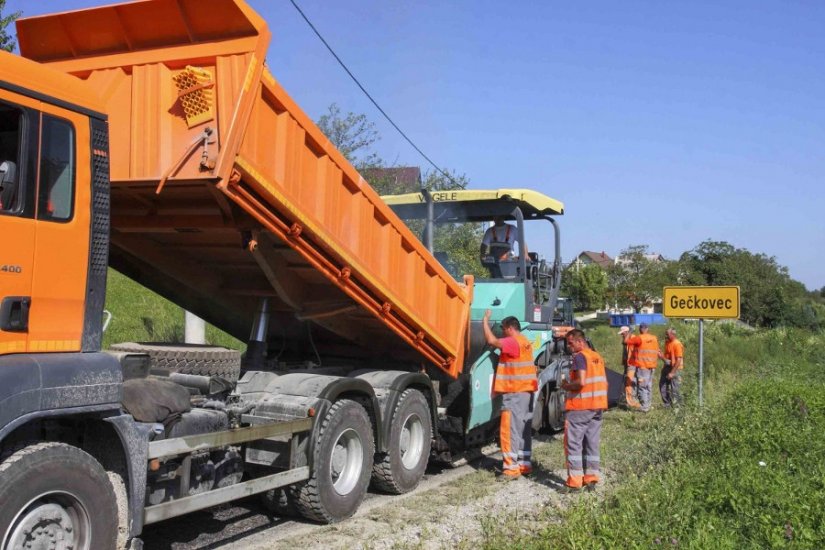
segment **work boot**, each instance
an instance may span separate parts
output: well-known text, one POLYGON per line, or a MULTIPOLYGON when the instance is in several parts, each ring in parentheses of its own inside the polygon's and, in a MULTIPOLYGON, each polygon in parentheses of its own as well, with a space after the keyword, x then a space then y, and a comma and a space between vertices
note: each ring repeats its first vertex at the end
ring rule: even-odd
POLYGON ((583 491, 583 487, 579 486, 580 487, 573 487, 568 485, 564 485, 559 489, 559 493, 564 494, 578 494, 582 492, 583 491))

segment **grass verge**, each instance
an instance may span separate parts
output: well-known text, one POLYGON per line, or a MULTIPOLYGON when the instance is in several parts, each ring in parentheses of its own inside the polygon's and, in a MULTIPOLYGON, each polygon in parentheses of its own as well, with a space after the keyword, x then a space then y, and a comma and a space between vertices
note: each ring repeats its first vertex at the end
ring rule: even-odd
MULTIPOLYGON (((114 270, 109 268, 107 287, 106 309, 112 313, 112 319, 104 335, 104 350, 114 343, 123 342, 184 342, 184 309, 147 289, 136 282, 114 270)), ((206 340, 209 344, 222 346, 243 351, 245 347, 243 343, 224 332, 207 323, 206 332, 206 340)))
MULTIPOLYGON (((753 333, 740 331, 733 325, 712 325, 706 328, 707 399, 704 410, 689 404, 676 414, 662 409, 647 416, 616 411, 608 414, 603 429, 603 463, 611 470, 613 482, 603 498, 587 495, 561 513, 548 514, 542 530, 514 538, 512 530, 487 532, 485 548, 825 548, 825 388, 825 368, 819 352, 825 342, 824 336, 780 329, 753 333)), ((614 362, 619 352, 614 329, 603 327, 590 330, 593 339, 614 362)), ((679 326, 688 352, 695 350, 696 326, 679 326)), ((695 384, 687 384, 688 403, 695 402, 695 384)), ((688 372, 695 371, 695 361, 688 361, 688 372)))

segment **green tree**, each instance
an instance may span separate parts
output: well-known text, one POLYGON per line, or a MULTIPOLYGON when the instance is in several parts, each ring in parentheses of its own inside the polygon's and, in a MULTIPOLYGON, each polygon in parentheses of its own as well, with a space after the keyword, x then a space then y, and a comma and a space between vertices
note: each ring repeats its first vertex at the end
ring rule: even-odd
MULTIPOLYGON (((386 167, 387 165, 372 148, 380 138, 374 124, 363 114, 343 113, 337 104, 331 104, 326 112, 318 119, 317 124, 335 147, 360 171, 372 168, 386 167)), ((482 268, 478 256, 478 251, 483 233, 480 224, 467 223, 463 224, 437 224, 433 239, 434 251, 446 252, 449 259, 449 269, 457 277, 466 274, 472 274, 478 277, 486 276, 486 271, 482 268)), ((444 174, 434 170, 424 174, 422 184, 424 188, 433 191, 464 189, 469 183, 466 177, 449 170, 444 174)), ((378 178, 370 178, 369 183, 378 193, 383 195, 398 192, 395 182, 378 178)), ((407 224, 414 233, 423 238, 424 223, 419 220, 407 220, 407 224)))
POLYGON ((604 269, 594 263, 583 266, 572 265, 566 269, 562 276, 561 292, 565 296, 571 297, 579 308, 583 310, 589 310, 596 309, 604 305, 608 288, 608 276, 604 269))
POLYGON ((367 119, 366 115, 350 112, 343 114, 339 106, 334 103, 328 107, 328 111, 318 119, 317 125, 333 144, 356 169, 361 170, 368 168, 380 167, 385 164, 372 149, 373 145, 380 140, 380 136, 375 128, 375 124, 367 119))
POLYGON ((775 326, 788 325, 813 327, 816 323, 816 310, 803 284, 790 278, 787 268, 778 264, 775 257, 738 248, 726 242, 708 240, 701 243, 691 250, 683 254, 680 261, 688 271, 698 276, 699 284, 714 285, 732 285, 740 287, 741 309, 741 319, 756 326, 775 326))
MULTIPOLYGON (((433 240, 434 251, 446 253, 449 259, 448 268, 456 278, 469 273, 477 278, 483 278, 489 276, 488 271, 481 266, 478 252, 483 234, 482 224, 478 223, 441 223, 436 225, 433 240)), ((440 191, 464 189, 468 186, 469 181, 465 175, 447 171, 447 176, 433 170, 426 173, 423 179, 423 186, 430 191, 440 191)), ((420 222, 414 227, 423 234, 423 222, 420 222)))
POLYGON ((10 52, 13 52, 16 46, 16 39, 6 29, 23 13, 19 11, 4 16, 3 12, 5 9, 6 0, 0 0, 0 49, 10 52))
POLYGON ((654 300, 660 298, 664 286, 675 284, 679 277, 679 267, 672 262, 660 259, 650 259, 649 245, 632 245, 622 251, 614 264, 607 269, 608 287, 607 294, 609 302, 621 307, 629 306, 638 311, 643 307, 651 305, 654 300))

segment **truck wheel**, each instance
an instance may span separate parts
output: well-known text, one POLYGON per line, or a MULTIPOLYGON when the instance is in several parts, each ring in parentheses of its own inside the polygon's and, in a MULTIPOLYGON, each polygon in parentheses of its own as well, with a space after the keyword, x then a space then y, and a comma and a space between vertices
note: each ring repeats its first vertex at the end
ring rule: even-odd
POLYGON ((533 430, 538 433, 543 433, 548 426, 546 419, 547 408, 548 390, 546 386, 537 394, 536 401, 534 404, 534 411, 531 425, 533 430))
POLYGON ((293 495, 289 488, 277 488, 261 494, 261 501, 268 511, 280 517, 295 517, 299 515, 293 495))
POLYGON ((143 343, 127 342, 112 345, 110 349, 117 351, 146 354, 150 356, 151 366, 183 374, 210 376, 219 376, 233 383, 237 381, 239 377, 241 364, 241 354, 237 351, 221 347, 190 344, 168 343, 143 343))
POLYGON ((362 406, 353 400, 341 399, 333 405, 324 419, 314 448, 311 478, 293 488, 296 506, 300 514, 305 518, 324 523, 333 523, 350 517, 357 509, 365 496, 370 477, 374 451, 373 432, 368 414, 362 406))
POLYGON ((5 550, 31 548, 70 548, 74 550, 85 550, 101 548, 115 548, 118 534, 118 502, 105 471, 91 455, 75 447, 58 442, 46 442, 33 444, 11 451, 0 465, 0 526, 1 548, 5 550))
POLYGON ((561 431, 564 427, 564 418, 565 394, 563 390, 557 389, 549 392, 547 403, 547 417, 549 427, 554 431, 561 431))
POLYGON ((431 414, 427 400, 419 390, 409 389, 402 393, 392 415, 388 452, 377 457, 373 469, 372 480, 375 487, 382 491, 394 494, 400 494, 408 492, 415 488, 422 478, 428 462, 432 432, 431 414))

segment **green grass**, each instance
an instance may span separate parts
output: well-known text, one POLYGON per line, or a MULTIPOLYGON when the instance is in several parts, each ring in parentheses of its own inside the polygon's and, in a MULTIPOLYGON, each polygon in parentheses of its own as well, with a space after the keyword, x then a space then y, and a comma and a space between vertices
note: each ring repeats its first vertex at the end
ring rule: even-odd
MULTIPOLYGON (((708 325, 705 332, 707 379, 705 408, 696 407, 695 374, 696 325, 677 325, 687 351, 687 404, 677 413, 659 409, 646 416, 620 411, 608 413, 603 430, 603 462, 613 476, 604 498, 586 494, 570 509, 545 515, 545 528, 529 536, 513 537, 511 529, 488 533, 485 548, 825 548, 825 364, 821 357, 825 336, 781 329, 749 333, 731 325, 708 325)), ((616 361, 620 350, 614 328, 593 326, 587 332, 609 361, 616 361)))
MULTIPOLYGON (((125 276, 109 268, 107 287, 106 309, 112 313, 112 319, 104 335, 103 341, 104 349, 114 343, 134 341, 141 342, 184 342, 184 310, 125 276)), ((206 334, 207 343, 242 350, 246 347, 243 343, 207 323, 206 334)))

